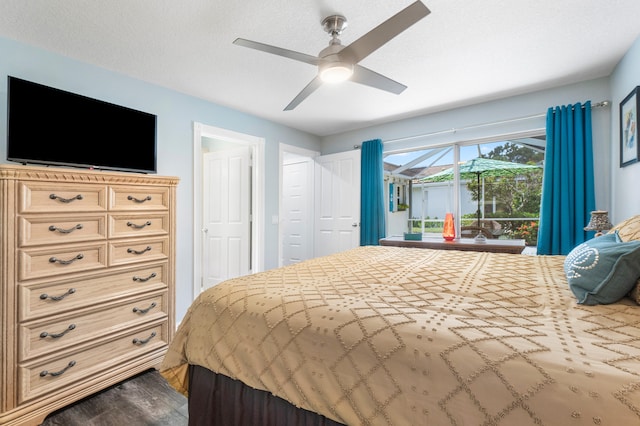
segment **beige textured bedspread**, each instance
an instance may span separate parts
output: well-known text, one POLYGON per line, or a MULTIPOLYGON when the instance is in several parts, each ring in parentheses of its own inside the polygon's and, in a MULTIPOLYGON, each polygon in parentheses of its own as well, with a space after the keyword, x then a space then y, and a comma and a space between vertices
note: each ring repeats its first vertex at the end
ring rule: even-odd
POLYGON ((577 306, 562 272, 563 257, 428 250, 377 246, 366 247, 228 281, 204 292, 190 307, 163 362, 162 373, 175 388, 186 394, 188 385, 187 363, 197 364, 239 380, 252 387, 267 390, 299 406, 349 425, 371 424, 420 425, 640 425, 640 307, 627 300, 608 306, 577 306))

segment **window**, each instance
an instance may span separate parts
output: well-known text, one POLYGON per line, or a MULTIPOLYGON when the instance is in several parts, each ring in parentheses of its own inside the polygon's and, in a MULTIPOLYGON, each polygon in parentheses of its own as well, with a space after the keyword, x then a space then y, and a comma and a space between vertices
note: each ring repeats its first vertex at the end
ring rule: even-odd
POLYGON ((512 238, 525 239, 528 244, 534 245, 537 237, 537 226, 539 219, 545 138, 542 136, 492 142, 456 144, 389 154, 385 155, 385 171, 391 180, 404 178, 409 182, 407 194, 408 224, 402 224, 403 229, 387 229, 387 235, 402 235, 403 231, 420 232, 437 236, 441 234, 445 213, 452 212, 458 219, 458 228, 461 237, 473 237, 481 232, 488 238, 512 238), (456 187, 454 160, 458 156, 458 186, 456 187))

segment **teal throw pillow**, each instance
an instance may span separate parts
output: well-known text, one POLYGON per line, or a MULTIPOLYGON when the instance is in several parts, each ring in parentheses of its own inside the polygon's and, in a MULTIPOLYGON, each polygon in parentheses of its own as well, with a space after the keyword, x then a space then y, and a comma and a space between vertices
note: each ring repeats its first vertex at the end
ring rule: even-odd
POLYGON ((625 296, 633 287, 640 276, 640 241, 622 242, 617 232, 591 239, 575 247, 567 256, 564 263, 564 269, 570 288, 576 297, 578 303, 587 305, 608 304, 616 302, 625 296))

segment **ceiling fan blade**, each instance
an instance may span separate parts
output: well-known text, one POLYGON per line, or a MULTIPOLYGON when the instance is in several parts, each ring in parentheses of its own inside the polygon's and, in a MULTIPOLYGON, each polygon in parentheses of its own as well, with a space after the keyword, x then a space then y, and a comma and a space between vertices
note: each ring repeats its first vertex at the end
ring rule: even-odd
POLYGON ((262 43, 240 38, 238 38, 232 42, 234 44, 246 47, 281 56, 291 59, 317 66, 320 62, 320 58, 310 55, 262 43))
POLYGON ((350 79, 351 81, 395 94, 400 94, 408 87, 406 86, 360 65, 356 65, 354 68, 354 72, 350 79))
POLYGON ((360 61, 402 32, 429 14, 430 10, 420 1, 417 1, 382 23, 347 46, 340 52, 340 57, 352 62, 356 63, 360 61))
POLYGON ((318 88, 322 85, 322 81, 319 76, 316 76, 286 107, 285 107, 284 111, 292 110, 318 88))

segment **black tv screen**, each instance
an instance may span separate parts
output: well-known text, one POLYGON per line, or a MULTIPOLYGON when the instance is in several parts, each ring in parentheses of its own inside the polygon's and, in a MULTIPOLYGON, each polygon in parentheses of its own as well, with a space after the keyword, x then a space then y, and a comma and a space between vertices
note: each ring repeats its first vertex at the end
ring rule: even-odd
POLYGON ((7 160, 28 164, 59 165, 98 169, 156 173, 156 115, 140 111, 9 76, 8 87, 7 160))

